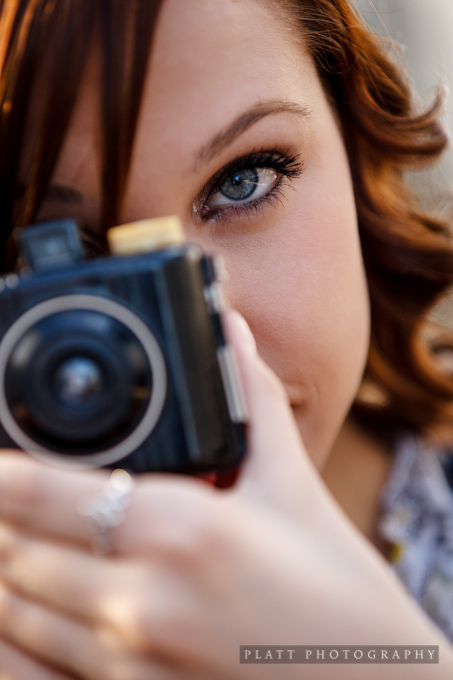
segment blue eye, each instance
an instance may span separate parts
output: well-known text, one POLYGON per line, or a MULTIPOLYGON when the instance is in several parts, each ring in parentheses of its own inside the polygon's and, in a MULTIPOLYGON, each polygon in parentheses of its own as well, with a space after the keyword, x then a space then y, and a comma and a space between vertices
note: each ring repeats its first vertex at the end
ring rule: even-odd
POLYGON ((294 155, 274 149, 270 150, 253 151, 245 156, 238 158, 219 171, 204 188, 194 206, 195 210, 200 213, 201 219, 208 220, 230 219, 236 215, 258 213, 268 203, 278 199, 283 192, 284 184, 302 175, 304 165, 298 154, 294 155))
POLYGON ((241 203, 258 199, 269 191, 278 180, 278 173, 272 168, 245 168, 232 173, 225 178, 211 194, 205 204, 206 210, 212 210, 218 207, 241 203))

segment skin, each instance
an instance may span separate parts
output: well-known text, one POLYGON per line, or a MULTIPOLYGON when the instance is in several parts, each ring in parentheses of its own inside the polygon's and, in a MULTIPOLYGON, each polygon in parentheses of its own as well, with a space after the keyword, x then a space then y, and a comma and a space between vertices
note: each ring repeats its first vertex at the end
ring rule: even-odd
MULTIPOLYGON (((115 533, 115 557, 93 556, 86 522, 75 510, 80 497, 101 494, 108 472, 74 473, 46 468, 23 456, 5 452, 0 458, 0 657, 7 680, 96 680, 276 678, 273 667, 238 665, 238 645, 283 641, 287 644, 402 644, 440 644, 442 664, 430 667, 430 678, 451 678, 452 651, 396 582, 382 559, 346 518, 321 481, 317 469, 323 465, 360 382, 368 346, 369 312, 350 176, 341 135, 310 58, 282 18, 270 13, 267 4, 255 2, 167 0, 158 28, 122 221, 175 213, 182 218, 188 238, 223 255, 231 277, 225 289, 229 304, 243 314, 255 336, 236 312, 227 314, 227 331, 236 351, 250 412, 249 454, 236 487, 223 493, 197 480, 161 475, 139 477, 124 522, 115 533), (205 184, 226 163, 255 149, 274 149, 302 155, 305 171, 282 191, 281 200, 253 214, 225 213, 217 220, 203 221, 194 206, 205 184), (296 103, 306 115, 283 111, 261 119, 212 159, 194 167, 196 152, 246 109, 269 99, 296 103)), ((81 192, 83 203, 66 206, 48 203, 42 217, 79 215, 94 223, 98 212, 96 60, 95 52, 54 181, 81 192)), ((363 678, 361 666, 311 666, 310 679, 363 678)), ((388 680, 426 677, 424 666, 388 667, 388 680)), ((367 679, 382 678, 380 666, 368 666, 367 679)), ((300 667, 286 666, 284 677, 300 678, 300 667)))

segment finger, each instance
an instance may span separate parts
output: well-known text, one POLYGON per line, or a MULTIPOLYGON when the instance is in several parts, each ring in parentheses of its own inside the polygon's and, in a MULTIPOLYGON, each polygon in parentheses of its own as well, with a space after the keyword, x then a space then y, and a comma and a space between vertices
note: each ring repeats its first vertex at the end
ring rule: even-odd
POLYGON ((0 642, 0 678, 3 680, 2 663, 5 657, 4 667, 11 673, 4 680, 81 680, 151 680, 211 680, 211 676, 203 669, 191 667, 183 662, 177 663, 170 659, 147 658, 135 652, 131 654, 124 647, 124 641, 104 629, 89 629, 35 603, 30 602, 7 590, 0 583, 0 634, 3 638, 0 642))
MULTIPOLYGON (((20 596, 86 625, 91 629, 112 629, 133 650, 139 653, 162 651, 158 643, 164 626, 168 629, 168 620, 176 611, 177 619, 184 608, 172 591, 181 592, 181 587, 174 569, 166 556, 159 568, 149 562, 144 564, 127 560, 107 560, 63 545, 34 540, 10 527, 0 525, 0 581, 20 596), (145 630, 155 629, 155 634, 149 640, 145 630)), ((184 568, 184 560, 180 559, 177 566, 184 568)))
POLYGON ((160 645, 155 635, 150 641, 143 630, 154 627, 162 628, 163 621, 181 608, 173 596, 175 577, 170 571, 168 562, 159 569, 149 562, 144 564, 127 560, 108 560, 62 545, 35 540, 18 532, 11 527, 0 525, 0 581, 23 598, 41 605, 71 619, 76 620, 92 629, 112 629, 133 650, 139 653, 155 652, 160 645))
POLYGON ((109 475, 106 471, 94 470, 87 472, 68 471, 49 467, 30 458, 15 452, 3 451, 0 457, 0 518, 29 529, 38 531, 43 535, 58 536, 63 521, 67 529, 67 536, 80 541, 87 541, 87 533, 77 509, 77 497, 94 495, 100 493, 109 475), (63 510, 63 516, 59 513, 63 510))
POLYGON ((321 488, 317 474, 305 450, 283 387, 278 378, 257 354, 256 347, 250 330, 244 319, 236 312, 230 310, 225 317, 228 336, 235 348, 247 402, 250 413, 250 422, 248 430, 248 454, 237 484, 238 491, 261 498, 291 512, 296 508, 300 511, 301 499, 306 493, 311 497, 315 489, 321 488))
POLYGON ((135 593, 138 587, 142 590, 142 597, 146 596, 141 569, 132 563, 106 560, 67 546, 34 539, 20 533, 12 527, 0 524, 0 580, 13 588, 19 595, 39 602, 64 614, 77 619, 90 626, 108 624, 115 620, 115 616, 121 608, 119 601, 125 591, 135 593))
POLYGON ((58 672, 44 666, 21 651, 0 639, 0 678, 3 680, 73 680, 70 676, 58 672))
MULTIPOLYGON (((0 455, 0 521, 18 526, 27 533, 75 544, 89 551, 92 546, 89 522, 77 510, 80 500, 89 497, 102 497, 109 475, 106 471, 74 472, 47 467, 26 456, 9 453, 0 455)), ((189 545, 192 540, 190 526, 196 526, 206 519, 206 513, 213 512, 212 503, 213 496, 221 493, 199 480, 170 474, 164 475, 155 474, 137 476, 123 523, 112 532, 112 539, 116 554, 147 554, 150 543, 155 547, 161 542, 178 545, 189 545)))
POLYGON ((75 623, 24 599, 8 590, 0 583, 0 634, 11 643, 18 647, 25 652, 52 666, 70 673, 80 674, 84 677, 101 677, 102 663, 93 647, 93 636, 90 631, 75 623), (80 654, 80 649, 84 650, 83 655, 80 654))
MULTIPOLYGON (((2 587, 0 583, 0 636, 26 654, 34 657, 43 664, 48 665, 64 673, 68 673, 84 680, 124 680, 131 677, 135 680, 148 680, 153 677, 162 680, 180 680, 193 677, 191 673, 185 675, 168 665, 142 657, 136 653, 130 654, 123 647, 118 637, 105 630, 93 630, 43 607, 36 603, 28 601, 2 587)), ((55 677, 42 675, 43 680, 62 680, 67 677, 55 673, 55 677)), ((31 680, 34 675, 29 675, 26 680, 31 680)))

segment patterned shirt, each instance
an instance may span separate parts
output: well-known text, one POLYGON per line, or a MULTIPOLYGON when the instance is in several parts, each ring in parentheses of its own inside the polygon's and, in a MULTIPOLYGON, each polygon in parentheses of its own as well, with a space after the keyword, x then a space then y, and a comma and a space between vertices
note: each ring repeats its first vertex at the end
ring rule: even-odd
POLYGON ((453 460, 450 456, 412 436, 404 435, 397 439, 395 461, 389 478, 382 492, 381 501, 382 515, 378 525, 379 534, 391 545, 390 563, 412 595, 443 632, 453 641, 453 491, 449 483, 452 478, 453 460))

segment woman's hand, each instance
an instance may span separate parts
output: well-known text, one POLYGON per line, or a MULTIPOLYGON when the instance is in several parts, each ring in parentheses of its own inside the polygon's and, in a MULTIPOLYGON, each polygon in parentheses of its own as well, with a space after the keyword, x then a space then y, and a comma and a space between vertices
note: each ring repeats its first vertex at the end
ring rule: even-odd
MULTIPOLYGON (((273 666, 239 665, 239 645, 442 644, 442 640, 409 600, 375 551, 361 538, 326 492, 303 447, 281 384, 257 356, 250 332, 237 314, 228 313, 229 334, 237 353, 251 415, 248 458, 235 489, 221 492, 196 479, 157 474, 138 477, 124 523, 114 532, 115 556, 105 557, 92 555, 87 521, 76 512, 79 499, 101 493, 108 472, 75 473, 48 468, 20 454, 4 453, 0 458, 0 637, 0 676, 13 680, 62 680, 75 677, 84 680, 210 680, 277 677, 273 666)), ((325 666, 310 666, 310 678, 361 678, 361 666, 325 666)), ((386 667, 386 678, 424 677, 423 666, 386 667)), ((451 678, 447 648, 438 667, 430 666, 431 678, 451 678)), ((279 677, 301 677, 298 666, 279 666, 279 677)), ((381 678, 380 666, 367 666, 367 678, 381 678)))

